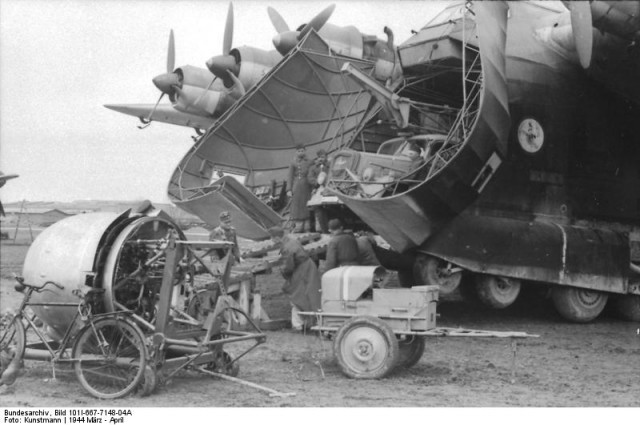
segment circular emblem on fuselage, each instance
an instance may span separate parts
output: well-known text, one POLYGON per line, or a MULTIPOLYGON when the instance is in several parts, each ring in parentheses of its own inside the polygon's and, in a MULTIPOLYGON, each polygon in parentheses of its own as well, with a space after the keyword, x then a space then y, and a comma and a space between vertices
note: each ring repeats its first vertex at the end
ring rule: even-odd
POLYGON ((535 118, 524 118, 518 126, 517 133, 518 141, 524 151, 530 153, 536 153, 542 148, 544 141, 544 131, 540 123, 535 118))

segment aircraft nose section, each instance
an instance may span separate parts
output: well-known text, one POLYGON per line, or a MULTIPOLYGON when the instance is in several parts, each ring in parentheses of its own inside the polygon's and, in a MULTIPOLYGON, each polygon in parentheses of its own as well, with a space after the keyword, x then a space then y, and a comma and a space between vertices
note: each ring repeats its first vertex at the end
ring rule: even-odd
POLYGON ((178 77, 175 73, 166 73, 157 76, 152 79, 154 85, 162 92, 166 94, 170 94, 174 91, 172 86, 179 84, 178 77))
POLYGON ((218 78, 226 79, 228 75, 227 74, 227 70, 234 71, 236 67, 236 62, 235 58, 231 55, 221 55, 210 58, 206 63, 207 68, 218 78))
POLYGON ((280 54, 285 55, 292 49, 295 47, 298 42, 298 32, 294 31, 289 31, 275 35, 272 40, 273 44, 276 49, 280 54))

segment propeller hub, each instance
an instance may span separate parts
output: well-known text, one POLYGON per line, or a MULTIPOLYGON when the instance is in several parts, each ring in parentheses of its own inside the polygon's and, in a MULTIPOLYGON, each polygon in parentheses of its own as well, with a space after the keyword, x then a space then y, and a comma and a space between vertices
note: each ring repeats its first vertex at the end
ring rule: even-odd
POLYGON ((286 32, 280 33, 274 36, 272 40, 274 46, 278 52, 284 56, 291 50, 295 47, 298 42, 299 31, 288 31, 286 32))
POLYGON ((157 76, 152 79, 154 85, 163 93, 170 95, 173 93, 173 86, 179 86, 179 76, 175 73, 166 73, 157 76))
POLYGON ((209 59, 206 63, 207 68, 217 77, 222 79, 226 81, 229 77, 227 71, 231 72, 236 76, 239 70, 237 65, 236 58, 232 55, 218 55, 220 56, 215 56, 209 59))

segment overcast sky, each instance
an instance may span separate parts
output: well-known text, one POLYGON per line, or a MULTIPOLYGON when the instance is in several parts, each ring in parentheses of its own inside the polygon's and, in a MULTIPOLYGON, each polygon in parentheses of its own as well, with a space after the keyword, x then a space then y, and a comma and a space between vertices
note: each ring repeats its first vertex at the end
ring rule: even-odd
MULTIPOLYGON (((0 170, 6 174, 19 174, 20 178, 9 181, 0 191, 1 201, 70 201, 79 199, 128 200, 149 199, 156 202, 168 202, 166 187, 171 174, 191 145, 193 130, 156 122, 144 130, 138 130, 138 119, 106 109, 101 105, 112 103, 154 103, 160 94, 150 80, 165 71, 169 30, 175 31, 176 66, 188 64, 203 67, 209 57, 220 54, 228 1, 123 0, 119 1, 95 0, 0 0, 0 170)), ((363 33, 385 38, 383 28, 386 24, 394 30, 397 44, 407 39, 411 29, 419 29, 446 5, 440 2, 388 0, 338 1, 330 22, 337 25, 356 25, 363 33)), ((271 40, 275 33, 267 14, 267 6, 275 7, 292 29, 305 22, 333 2, 329 1, 242 1, 235 1, 234 46, 247 45, 273 50, 271 40)))

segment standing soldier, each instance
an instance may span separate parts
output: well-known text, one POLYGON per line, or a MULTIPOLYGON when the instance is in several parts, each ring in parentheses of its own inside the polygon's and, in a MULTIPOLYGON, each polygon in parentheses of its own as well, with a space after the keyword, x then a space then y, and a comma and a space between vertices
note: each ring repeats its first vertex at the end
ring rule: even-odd
POLYGON ((304 250, 301 244, 295 238, 284 234, 284 230, 279 227, 273 227, 268 229, 273 241, 280 245, 280 254, 282 262, 281 272, 286 281, 282 288, 284 293, 289 296, 291 305, 291 318, 292 328, 296 330, 302 330, 306 322, 298 313, 302 311, 318 311, 321 306, 321 277, 315 264, 304 250))
POLYGON ((311 185, 309 184, 307 176, 311 163, 306 157, 306 151, 304 145, 296 145, 296 155, 289 168, 287 187, 291 188, 287 195, 291 197, 290 213, 290 217, 294 224, 294 232, 298 233, 310 231, 309 211, 307 207, 307 203, 311 196, 311 185))
MULTIPOLYGON (((320 149, 317 153, 313 165, 310 166, 307 177, 308 181, 312 188, 317 193, 323 191, 326 181, 329 168, 329 163, 326 151, 324 149, 320 149)), ((315 223, 315 231, 317 232, 328 233, 328 220, 326 212, 320 206, 310 207, 310 217, 312 228, 315 223)))
MULTIPOLYGON (((236 263, 240 263, 241 261, 240 253, 235 229, 232 225, 232 220, 229 211, 223 211, 219 216, 219 226, 213 229, 209 236, 209 241, 219 240, 231 242, 234 244, 232 248, 232 265, 236 263)), ((222 259, 226 253, 221 248, 214 251, 217 255, 218 259, 222 259)), ((215 261, 215 257, 212 253, 211 259, 215 261)))

